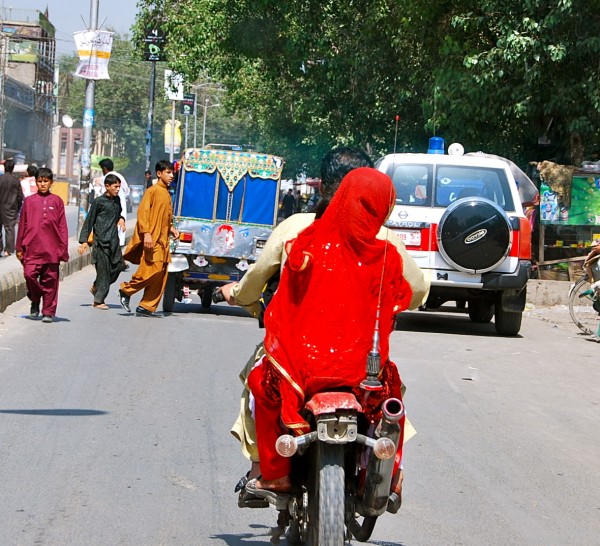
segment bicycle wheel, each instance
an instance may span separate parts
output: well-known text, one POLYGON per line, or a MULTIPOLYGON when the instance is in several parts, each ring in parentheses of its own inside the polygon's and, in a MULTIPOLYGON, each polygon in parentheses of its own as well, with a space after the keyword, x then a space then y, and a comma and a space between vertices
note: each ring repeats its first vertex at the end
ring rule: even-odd
POLYGON ((599 311, 594 308, 594 304, 600 309, 600 302, 597 301, 597 297, 591 288, 591 284, 586 276, 581 279, 574 284, 569 291, 568 302, 570 314, 573 321, 580 329, 584 333, 590 335, 597 335, 598 331, 598 319, 599 311))

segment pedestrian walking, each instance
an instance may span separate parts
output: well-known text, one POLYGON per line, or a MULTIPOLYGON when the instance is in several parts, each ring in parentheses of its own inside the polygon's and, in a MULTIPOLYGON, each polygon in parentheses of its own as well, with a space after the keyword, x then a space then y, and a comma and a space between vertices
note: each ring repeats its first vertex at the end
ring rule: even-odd
POLYGON ((38 169, 35 165, 28 165, 27 170, 27 177, 23 178, 20 182, 24 198, 26 198, 33 194, 37 193, 37 189, 36 180, 38 169))
POLYGON ((102 310, 108 310, 105 300, 109 292, 110 285, 116 281, 119 275, 124 269, 124 262, 119 242, 118 229, 125 230, 125 220, 122 215, 121 204, 118 196, 121 184, 120 180, 115 174, 108 174, 104 179, 105 193, 94 200, 91 206, 79 236, 79 254, 82 255, 89 247, 89 241, 92 237, 92 261, 96 269, 96 278, 90 290, 94 297, 93 307, 102 310))
POLYGON ((90 205, 97 198, 105 193, 105 187, 103 182, 104 176, 100 176, 98 177, 94 177, 90 185, 90 192, 89 199, 90 205))
MULTIPOLYGON (((130 193, 130 188, 124 176, 120 173, 114 170, 114 162, 109 158, 105 158, 99 161, 99 165, 101 168, 103 176, 105 177, 109 174, 114 174, 121 180, 121 187, 119 193, 119 198, 121 202, 122 211, 122 215, 125 221, 127 220, 127 198, 130 193)), ((126 240, 125 227, 121 230, 119 230, 118 234, 121 248, 125 246, 126 240)), ((104 191, 101 187, 100 194, 104 191)))
POLYGON ((302 194, 300 190, 296 190, 295 201, 295 213, 299 213, 303 212, 304 201, 302 197, 302 194))
POLYGON ((15 252, 15 227, 18 222, 19 214, 24 198, 23 193, 19 179, 12 174, 14 169, 14 161, 9 158, 4 162, 4 174, 0 176, 0 226, 4 226, 5 238, 5 243, 2 242, 1 232, 0 235, 0 255, 5 256, 9 256, 15 252))
POLYGON ((139 266, 130 281, 122 283, 119 290, 119 299, 123 308, 130 312, 130 297, 137 292, 143 290, 143 297, 135 312, 138 316, 157 316, 155 312, 164 292, 168 271, 168 264, 171 260, 169 235, 179 238, 179 232, 172 224, 173 215, 171 197, 168 189, 173 180, 174 172, 173 164, 166 160, 161 160, 156 165, 157 183, 146 190, 138 208, 136 227, 132 238, 124 254, 124 259, 139 266))
POLYGON ((43 302, 42 311, 42 322, 51 323, 56 313, 59 285, 59 266, 61 261, 67 262, 69 258, 68 251, 68 231, 64 204, 61 198, 49 192, 53 183, 53 174, 50 169, 43 167, 38 170, 36 181, 37 193, 25 199, 19 221, 16 245, 16 256, 23 265, 28 297, 31 301, 30 318, 37 318, 40 313, 40 303, 43 302))
POLYGON ((290 188, 284 196, 282 201, 283 211, 283 215, 284 219, 289 217, 295 213, 296 203, 295 199, 293 195, 293 190, 290 188))
POLYGON ((147 169, 144 174, 144 185, 146 189, 149 188, 153 185, 153 180, 151 170, 147 169))

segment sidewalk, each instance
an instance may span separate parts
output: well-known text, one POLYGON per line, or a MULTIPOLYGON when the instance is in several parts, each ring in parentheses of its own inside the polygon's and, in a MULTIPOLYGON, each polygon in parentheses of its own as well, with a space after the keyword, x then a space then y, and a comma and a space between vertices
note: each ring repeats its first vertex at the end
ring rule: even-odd
MULTIPOLYGON (((23 268, 16 256, 0 257, 0 313, 2 313, 8 306, 17 301, 26 297, 27 290, 23 274, 23 268)), ((69 256, 70 258, 68 263, 61 263, 61 279, 78 271, 91 264, 91 254, 88 250, 83 256, 79 256, 78 251, 79 244, 78 237, 74 232, 76 228, 70 229, 69 246, 69 256)), ((136 222, 136 215, 130 213, 126 223, 126 240, 128 241, 132 235, 136 222)))

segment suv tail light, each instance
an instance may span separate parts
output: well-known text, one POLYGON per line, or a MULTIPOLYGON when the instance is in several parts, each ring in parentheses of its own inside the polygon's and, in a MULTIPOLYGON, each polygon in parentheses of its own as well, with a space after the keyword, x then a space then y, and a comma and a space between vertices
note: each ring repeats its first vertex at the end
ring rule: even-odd
POLYGON ((531 236, 531 226, 529 220, 526 218, 519 218, 518 248, 518 255, 519 259, 530 260, 532 255, 531 236))

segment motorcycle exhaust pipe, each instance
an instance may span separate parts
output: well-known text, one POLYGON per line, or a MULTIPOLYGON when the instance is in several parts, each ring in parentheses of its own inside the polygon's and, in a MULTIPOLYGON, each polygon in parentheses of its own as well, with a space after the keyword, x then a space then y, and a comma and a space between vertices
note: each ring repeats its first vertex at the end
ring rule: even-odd
POLYGON ((382 406, 383 421, 382 426, 384 423, 397 424, 403 416, 405 412, 404 405, 400 399, 394 398, 390 398, 385 401, 382 406))
POLYGON ((380 516, 386 511, 394 466, 394 456, 397 450, 401 431, 399 422, 404 414, 404 406, 401 400, 391 397, 382 404, 382 419, 379 426, 374 433, 377 438, 387 438, 393 442, 395 448, 392 456, 387 458, 378 458, 374 449, 369 458, 365 480, 365 487, 362 504, 365 516, 380 516))

